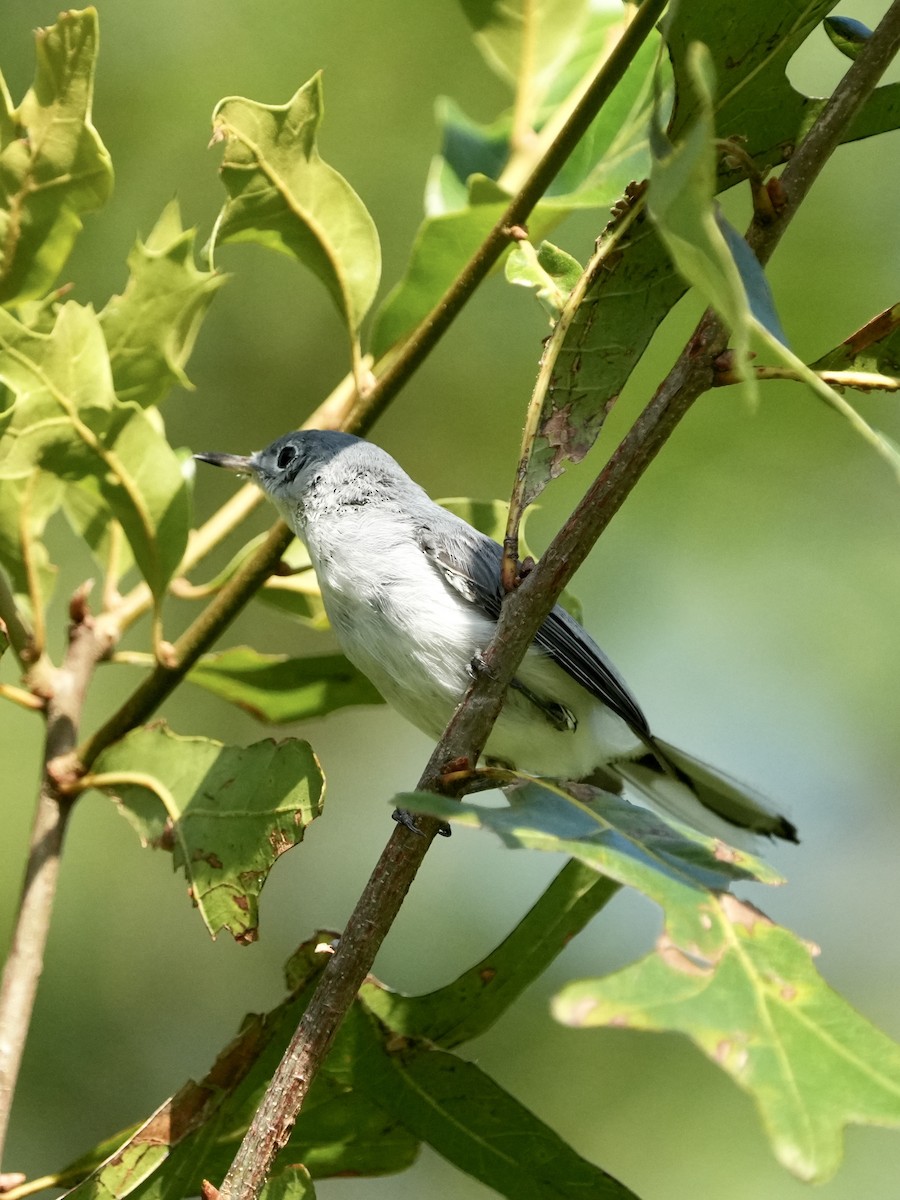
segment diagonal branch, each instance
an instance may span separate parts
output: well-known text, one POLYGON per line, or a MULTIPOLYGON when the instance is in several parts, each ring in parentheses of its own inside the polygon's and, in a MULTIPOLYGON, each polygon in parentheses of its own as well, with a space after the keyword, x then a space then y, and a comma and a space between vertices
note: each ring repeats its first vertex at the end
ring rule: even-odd
MULTIPOLYGON (((727 330, 709 310, 665 380, 534 570, 505 601, 495 637, 485 653, 486 668, 473 683, 438 744, 419 783, 419 789, 440 791, 442 765, 463 756, 473 763, 480 756, 510 680, 538 629, 566 584, 696 398, 713 385, 713 362, 727 345, 727 330)), ((379 860, 223 1184, 220 1195, 227 1200, 257 1196, 279 1149, 285 1144, 312 1081, 358 991, 436 833, 438 821, 423 822, 425 836, 419 837, 398 825, 379 860)), ((900 0, 895 2, 815 123, 783 175, 786 205, 775 222, 751 229, 752 243, 761 260, 766 261, 839 140, 842 131, 868 97, 900 43, 900 0)))

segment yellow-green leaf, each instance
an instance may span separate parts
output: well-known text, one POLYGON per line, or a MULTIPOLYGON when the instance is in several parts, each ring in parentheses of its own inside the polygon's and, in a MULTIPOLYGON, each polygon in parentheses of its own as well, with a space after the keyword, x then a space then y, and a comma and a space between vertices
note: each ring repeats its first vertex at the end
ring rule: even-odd
POLYGON ((0 75, 0 303, 7 304, 42 296, 52 285, 66 261, 81 227, 81 215, 102 206, 111 192, 113 175, 109 156, 91 120, 92 93, 98 38, 96 8, 61 13, 56 25, 36 30, 36 80, 17 109, 0 75))
POLYGON ((213 113, 214 141, 224 141, 225 149, 221 172, 229 197, 217 220, 211 241, 212 248, 224 243, 252 241, 287 254, 302 262, 323 282, 354 335, 373 300, 380 280, 381 257, 377 231, 367 209, 348 181, 320 158, 315 138, 322 115, 322 74, 316 74, 285 105, 271 106, 239 97, 223 98, 213 113))

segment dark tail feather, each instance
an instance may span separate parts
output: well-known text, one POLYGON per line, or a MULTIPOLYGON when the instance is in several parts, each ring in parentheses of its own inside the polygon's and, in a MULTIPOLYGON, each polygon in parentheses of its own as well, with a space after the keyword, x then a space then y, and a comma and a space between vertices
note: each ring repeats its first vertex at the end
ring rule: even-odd
POLYGON ((658 754, 650 750, 639 759, 619 761, 608 765, 645 797, 652 806, 677 819, 702 831, 723 832, 704 820, 704 811, 713 814, 732 828, 746 830, 758 835, 781 838, 794 843, 799 842, 795 826, 784 817, 772 811, 756 792, 666 742, 654 739, 658 754))

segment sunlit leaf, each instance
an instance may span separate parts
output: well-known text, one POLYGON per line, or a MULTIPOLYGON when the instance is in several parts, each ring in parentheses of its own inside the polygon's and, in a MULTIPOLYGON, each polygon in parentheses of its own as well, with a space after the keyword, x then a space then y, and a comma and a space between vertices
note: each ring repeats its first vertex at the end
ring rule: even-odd
POLYGON ((435 305, 456 277, 461 268, 482 242, 506 209, 509 200, 491 182, 477 177, 474 182, 480 185, 469 196, 469 205, 463 209, 426 220, 417 232, 405 276, 391 291, 378 309, 372 334, 372 351, 377 358, 402 340, 435 305))
POLYGON ((900 1126, 900 1047, 863 1018, 825 984, 812 965, 810 948, 788 931, 773 924, 753 907, 727 895, 711 896, 701 908, 671 910, 655 951, 627 969, 602 979, 572 983, 555 999, 553 1011, 559 1020, 582 1028, 607 1024, 636 1029, 677 1031, 685 1034, 754 1098, 769 1138, 781 1163, 804 1180, 826 1180, 836 1171, 842 1156, 842 1130, 848 1123, 900 1126))
POLYGON ((201 658, 189 675, 190 681, 246 710, 263 722, 284 723, 319 717, 344 706, 383 703, 383 699, 372 684, 342 655, 318 655, 305 658, 261 654, 249 647, 239 647, 201 658))
POLYGON ((194 231, 183 231, 177 202, 173 201, 166 207, 145 243, 138 242, 129 257, 130 278, 122 295, 113 297, 99 315, 109 351, 115 391, 121 401, 132 401, 143 407, 159 403, 174 384, 192 387, 184 369, 209 304, 227 277, 196 268, 193 255, 194 231))
MULTIPOLYGON (((512 128, 509 114, 490 126, 477 126, 448 103, 438 112, 447 123, 443 130, 443 154, 432 164, 426 196, 428 216, 416 234, 406 274, 385 299, 377 314, 373 335, 373 353, 380 354, 403 339, 434 306, 503 213, 509 201, 509 189, 519 185, 542 151, 538 140, 512 162, 503 148, 503 130, 512 128), (506 166, 512 172, 508 187, 504 186, 506 166)), ((580 208, 608 209, 620 196, 631 180, 643 178, 649 168, 647 129, 651 80, 657 42, 653 37, 644 44, 627 73, 528 220, 530 240, 537 245, 565 216, 580 208)), ((609 33, 611 14, 591 13, 587 32, 599 48, 609 33)), ((567 86, 577 89, 577 78, 566 75, 567 86)))
POLYGON ((280 855, 302 841, 306 828, 322 809, 323 776, 309 744, 292 739, 277 743, 268 739, 243 749, 200 737, 180 737, 161 725, 133 731, 101 754, 93 768, 100 788, 114 796, 144 844, 173 851, 175 867, 184 871, 193 899, 213 937, 224 927, 239 941, 254 941, 258 923, 258 897, 270 869, 280 855))
POLYGON ((276 1172, 268 1177, 260 1193, 260 1200, 315 1200, 315 1189, 309 1171, 301 1163, 276 1172))
POLYGON ((539 95, 550 85, 558 72, 577 50, 590 9, 588 0, 501 0, 458 0, 475 33, 475 40, 488 62, 506 79, 539 95))
POLYGON ((322 115, 322 77, 318 73, 283 106, 269 106, 235 96, 220 101, 213 114, 214 140, 226 144, 221 171, 229 197, 218 218, 211 243, 213 247, 226 243, 253 241, 289 255, 306 265, 325 285, 354 334, 372 303, 380 279, 380 250, 376 227, 359 197, 343 177, 320 158, 315 138, 322 115))
POLYGON ((81 227, 81 215, 102 206, 113 187, 110 158, 91 121, 94 68, 97 52, 97 11, 93 8, 62 13, 55 25, 36 31, 36 81, 16 109, 0 75, 0 304, 40 297, 51 287, 65 263, 81 227))
MULTIPOLYGON (((558 475, 569 461, 579 461, 590 448, 652 335, 686 289, 659 237, 646 219, 638 218, 594 283, 568 331, 556 364, 553 385, 530 467, 537 485, 535 496, 547 479, 558 475)), ((736 7, 725 21, 714 6, 682 3, 671 8, 664 29, 678 96, 668 135, 676 141, 698 119, 698 100, 690 83, 688 65, 689 48, 698 41, 708 46, 720 87, 714 102, 715 137, 738 139, 743 150, 766 170, 785 160, 826 101, 801 95, 786 76, 789 60, 833 5, 833 0, 795 0, 770 7, 736 7), (765 106, 753 101, 757 95, 766 95, 765 106)), ((847 131, 844 140, 869 136, 900 125, 900 84, 879 87, 847 131)), ((719 162, 715 190, 720 191, 740 178, 724 159, 719 162)), ((631 178, 641 179, 644 173, 635 165, 631 178)), ((636 102, 636 117, 643 111, 636 102)))
POLYGON ((157 597, 162 594, 184 551, 189 525, 189 500, 183 468, 154 421, 136 405, 119 403, 114 393, 105 341, 95 313, 71 302, 63 306, 51 334, 29 330, 8 314, 0 312, 0 378, 12 392, 13 402, 0 417, 0 480, 23 481, 37 468, 77 485, 90 476, 89 490, 95 498, 98 491, 112 515, 121 523, 141 571, 157 597))
POLYGON ((507 846, 568 853, 620 883, 638 888, 665 909, 666 929, 653 954, 612 977, 570 985, 559 998, 554 1010, 559 1019, 575 1025, 612 1024, 644 1029, 674 1029, 685 1033, 753 1095, 779 1159, 802 1178, 827 1178, 840 1159, 840 1129, 848 1122, 900 1125, 900 1048, 862 1019, 818 977, 811 964, 808 946, 723 889, 744 877, 778 883, 778 876, 758 860, 704 837, 687 841, 623 800, 584 788, 528 785, 513 792, 511 807, 493 809, 417 794, 397 798, 403 807, 495 832, 507 846))

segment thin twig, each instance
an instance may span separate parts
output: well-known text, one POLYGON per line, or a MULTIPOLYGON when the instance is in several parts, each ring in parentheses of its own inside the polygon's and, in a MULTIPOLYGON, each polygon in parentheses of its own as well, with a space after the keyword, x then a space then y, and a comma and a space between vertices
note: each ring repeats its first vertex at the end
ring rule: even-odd
POLYGON ((23 887, 15 923, 10 952, 3 971, 0 992, 0 1154, 5 1140, 11 1106, 42 967, 59 873, 61 851, 72 800, 61 792, 55 766, 74 747, 86 689, 97 662, 108 652, 116 635, 115 624, 99 617, 95 622, 79 603, 77 615, 71 627, 67 652, 62 667, 42 669, 41 684, 47 688, 46 707, 47 724, 43 760, 43 775, 34 820, 23 887))
MULTIPOLYGON (((848 370, 821 370, 815 372, 818 378, 831 387, 848 388, 863 391, 900 391, 900 378, 871 372, 848 370)), ((807 382, 800 373, 788 367, 770 366, 758 366, 750 368, 755 378, 762 381, 773 380, 807 382)), ((727 386, 740 383, 744 381, 733 369, 717 370, 713 383, 715 387, 727 386)))
MULTIPOLYGON (((536 567, 505 601, 495 637, 485 655, 486 669, 472 684, 430 760, 418 787, 439 791, 442 765, 461 757, 476 761, 483 749, 507 687, 532 638, 565 585, 695 399, 712 385, 714 360, 726 346, 727 334, 718 318, 708 311, 665 381, 536 567)), ((392 835, 329 963, 223 1184, 221 1200, 245 1200, 258 1194, 279 1149, 285 1144, 308 1089, 367 973, 437 830, 437 821, 426 821, 421 839, 400 826, 392 835)), ((788 203, 777 224, 760 230, 755 238, 760 255, 768 256, 837 143, 840 133, 871 92, 886 65, 880 41, 900 36, 900 0, 896 0, 854 67, 852 79, 849 71, 808 136, 814 149, 804 153, 805 142, 796 153, 800 163, 793 174, 786 170, 785 187, 796 179, 796 192, 788 191, 788 203), (818 131, 819 121, 829 129, 827 138, 818 131)))

